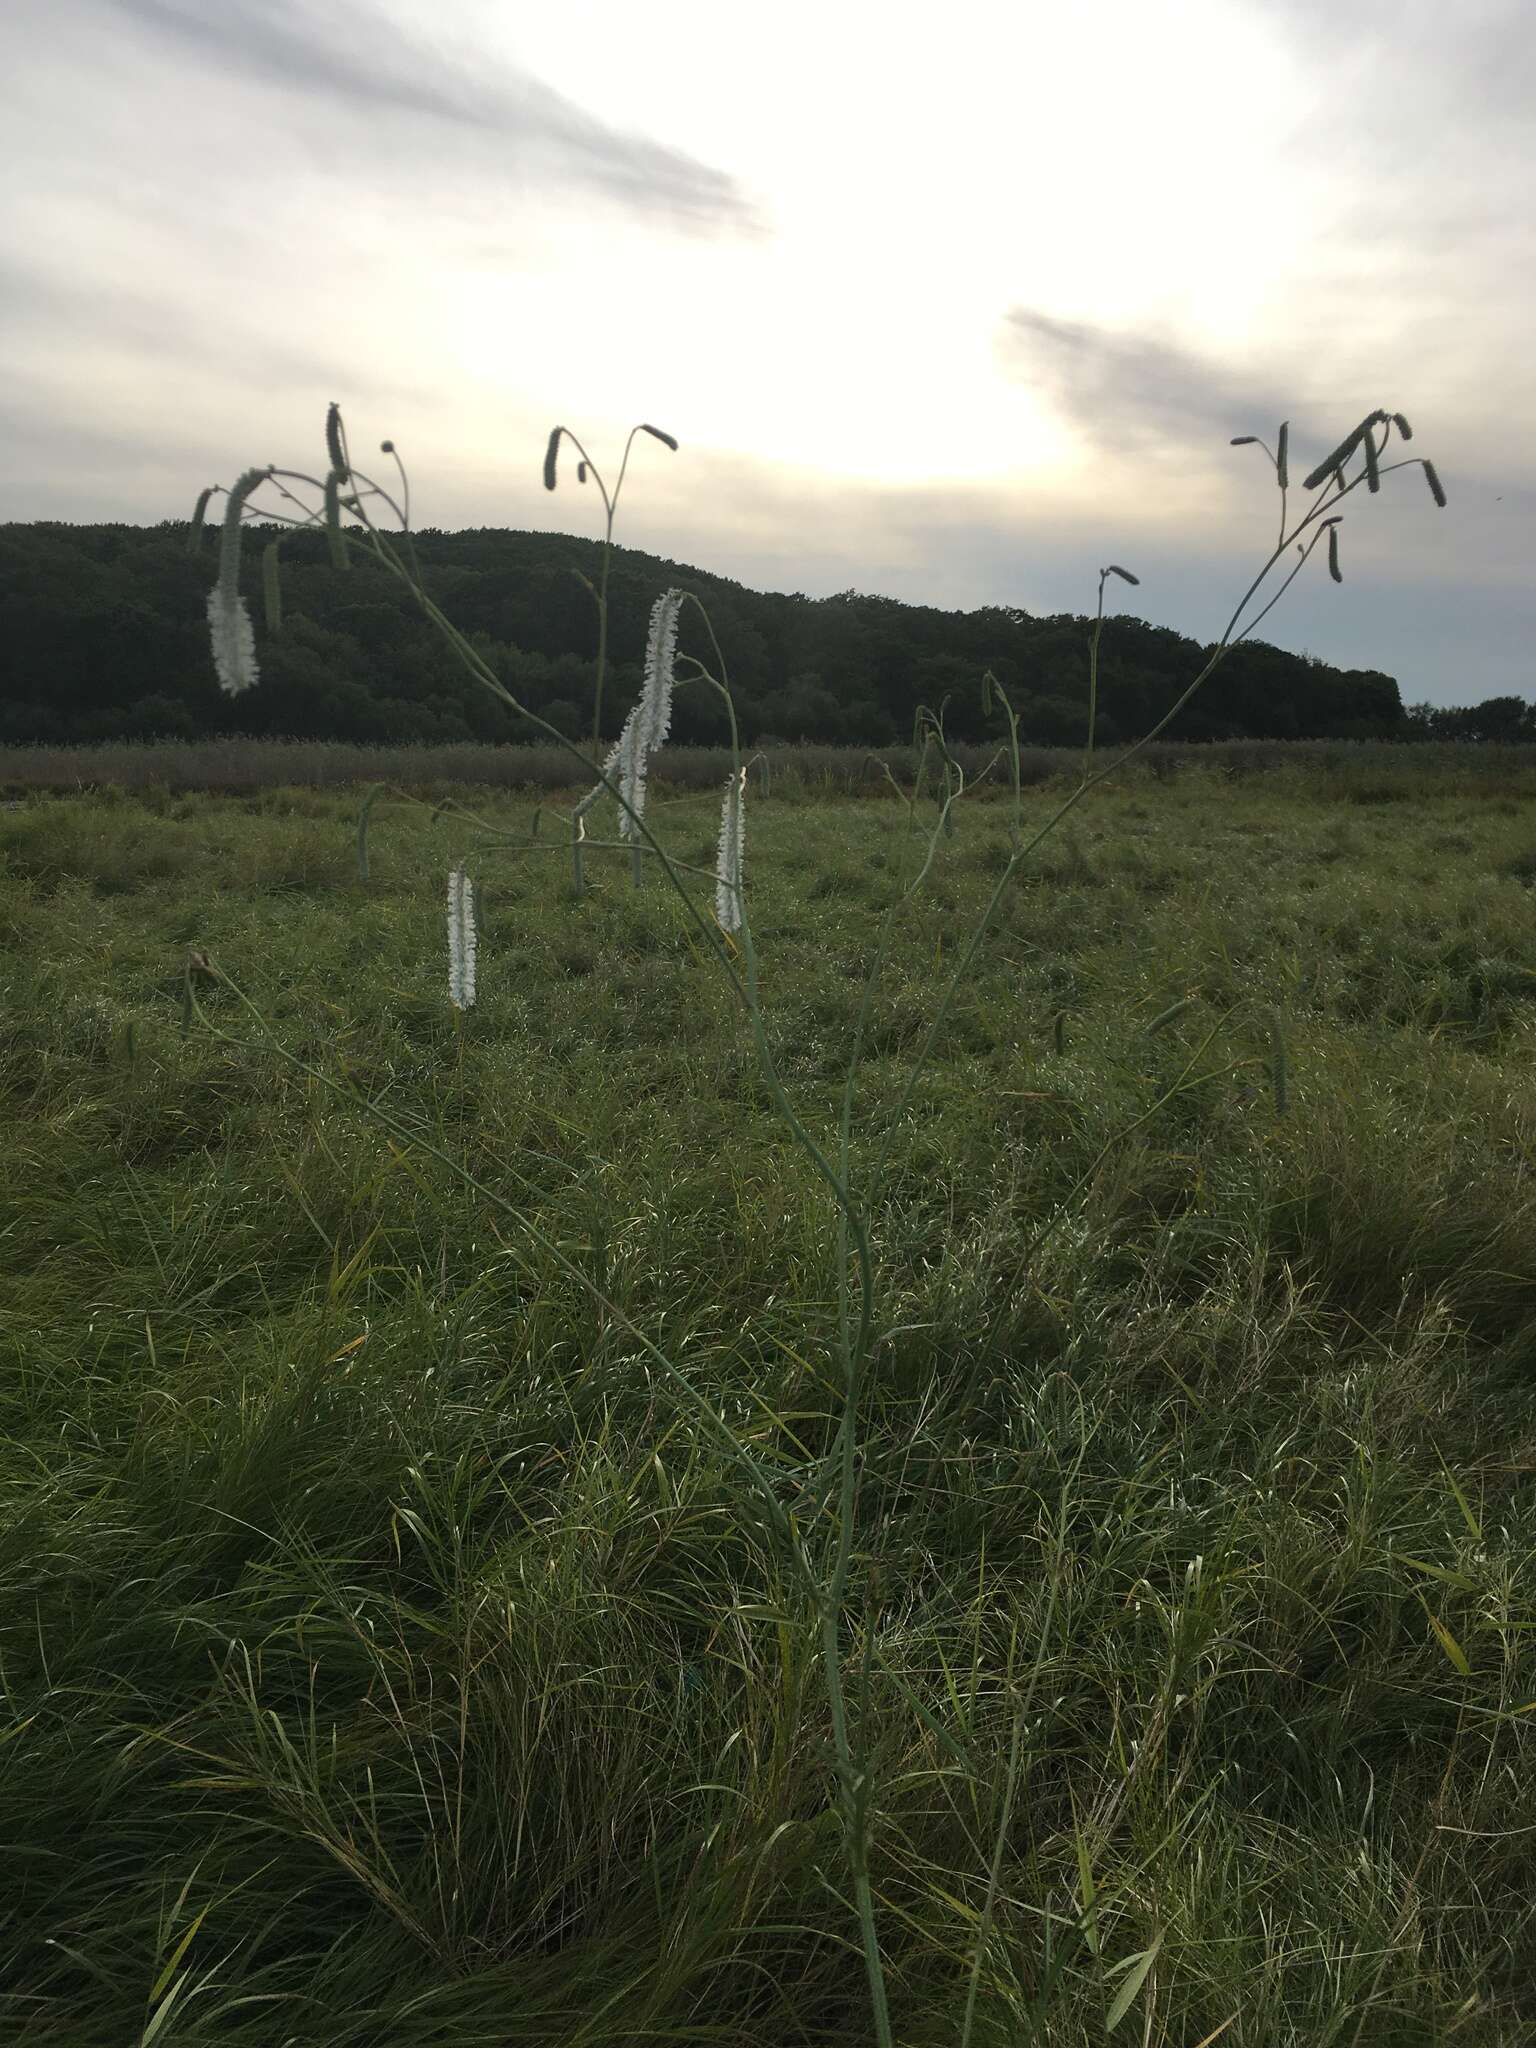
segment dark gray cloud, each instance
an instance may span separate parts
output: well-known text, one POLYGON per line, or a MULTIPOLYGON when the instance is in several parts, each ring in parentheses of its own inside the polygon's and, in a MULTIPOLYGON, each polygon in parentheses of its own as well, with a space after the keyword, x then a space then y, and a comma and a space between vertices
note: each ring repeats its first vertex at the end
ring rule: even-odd
POLYGON ((345 5, 312 6, 300 0, 100 0, 109 12, 137 31, 227 73, 257 81, 369 123, 412 124, 471 145, 522 175, 531 172, 599 194, 630 210, 692 228, 754 234, 762 225, 745 193, 730 175, 643 136, 611 128, 538 80, 509 67, 461 64, 373 12, 345 5))
POLYGON ((1120 333, 1086 322, 1063 320, 1021 306, 1006 314, 999 349, 1002 365, 1012 376, 1040 390, 1059 414, 1090 439, 1110 447, 1140 451, 1179 447, 1202 453, 1241 432, 1272 433, 1287 409, 1267 378, 1223 367, 1206 355, 1169 340, 1120 333))

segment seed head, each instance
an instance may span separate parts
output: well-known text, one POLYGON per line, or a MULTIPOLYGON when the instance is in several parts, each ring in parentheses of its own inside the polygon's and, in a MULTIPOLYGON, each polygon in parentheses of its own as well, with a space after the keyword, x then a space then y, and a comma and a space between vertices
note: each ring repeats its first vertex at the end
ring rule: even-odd
POLYGON ((1252 445, 1256 443, 1258 436, 1247 434, 1231 438, 1229 445, 1233 446, 1252 445))
POLYGON ((639 837, 638 819, 644 811, 648 757, 665 742, 670 724, 678 619, 683 593, 671 588, 657 599, 652 611, 641 694, 604 769, 609 775, 617 771, 625 807, 620 818, 621 833, 627 838, 639 837))
POLYGON ((642 422, 640 430, 656 438, 674 452, 678 450, 678 443, 674 437, 653 425, 642 422))
POLYGON ((1425 478, 1436 504, 1443 509, 1448 502, 1433 462, 1426 459, 1422 464, 1425 478))
POLYGON ((564 429, 557 425, 550 433, 544 460, 543 477, 545 488, 552 491, 557 487, 557 456, 560 439, 564 429))
POLYGON ((448 882, 447 915, 449 955, 449 998, 452 1005, 463 1012, 475 1003, 477 943, 473 886, 462 867, 451 870, 448 882))
POLYGON ((1109 564, 1103 572, 1104 576, 1115 575, 1133 586, 1139 586, 1139 577, 1120 566, 1115 564, 1109 564))
POLYGON ((259 680, 251 622, 239 589, 243 513, 247 499, 264 482, 269 472, 261 467, 246 471, 228 494, 221 536, 219 578, 207 601, 214 663, 221 689, 231 696, 239 694, 259 680))
POLYGON ((1282 492, 1288 488, 1288 449, 1289 421, 1281 423, 1277 439, 1276 462, 1277 482, 1282 492))
POLYGON ((1361 445, 1364 453, 1365 469, 1368 491, 1372 494, 1378 493, 1381 487, 1378 452, 1373 428, 1366 431, 1361 445))
POLYGON ((1411 427, 1405 416, 1398 412, 1391 414, 1392 423, 1396 428, 1401 439, 1406 442, 1413 438, 1411 427))
POLYGON ((345 453, 339 403, 333 402, 329 406, 326 420, 325 435, 330 468, 336 472, 343 483, 350 479, 345 453))
POLYGON ((214 487, 207 487, 202 491, 197 500, 192 517, 189 536, 189 552, 196 556, 201 552, 206 512, 214 487))
POLYGON ((1337 447, 1303 479, 1303 489, 1310 490, 1317 488, 1332 471, 1341 471, 1367 433, 1375 426, 1385 421, 1388 417, 1385 412, 1377 410, 1366 417, 1337 447))
POLYGON ((723 802, 717 852, 715 917, 724 931, 732 932, 740 929, 744 850, 744 804, 746 772, 745 767, 728 778, 723 802))
POLYGON ((1342 583, 1343 579, 1340 564, 1338 542, 1338 525, 1330 525, 1328 531, 1328 555, 1330 577, 1337 583, 1342 583))
POLYGON ((338 471, 332 469, 327 477, 324 488, 324 515, 329 553, 332 567, 340 572, 349 567, 349 557, 347 536, 341 524, 339 490, 342 479, 338 471))

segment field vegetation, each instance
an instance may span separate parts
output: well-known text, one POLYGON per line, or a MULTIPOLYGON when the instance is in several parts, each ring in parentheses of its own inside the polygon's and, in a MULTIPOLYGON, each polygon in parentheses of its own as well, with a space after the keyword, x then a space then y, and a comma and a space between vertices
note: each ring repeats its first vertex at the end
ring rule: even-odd
MULTIPOLYGON (((359 877, 356 790, 232 784, 244 795, 179 794, 169 768, 138 788, 18 794, 0 822, 7 1186, 0 1196, 3 1438, 0 2032, 36 2043, 452 2044, 831 2043, 873 2038, 843 1807, 856 1803, 897 2042, 1511 2048, 1536 2032, 1535 1605, 1536 1114, 1535 773, 1520 753, 1369 749, 1234 762, 1148 755, 1116 776, 1015 874, 915 1089, 911 1063, 1012 848, 1012 796, 994 779, 957 803, 924 888, 901 908, 867 1017, 852 1177, 866 1189, 878 1316, 863 1399, 841 1682, 861 1776, 842 1783, 814 1602, 739 1466, 655 1365, 663 1349, 748 1451, 807 1543, 834 1517, 823 1483, 839 1420, 836 1211, 770 1097, 749 1025, 674 893, 593 857, 578 899, 538 790, 457 790, 508 843, 479 857, 479 999, 459 1012, 445 998, 441 883, 470 834, 459 807, 378 797, 359 877)), ((769 1048, 812 1137, 830 1147, 878 924, 937 807, 839 795, 803 760, 751 794, 752 923, 769 1048)), ((669 781, 658 754, 649 816, 684 863, 713 865, 720 769, 669 781)), ((1070 787, 1048 757, 1021 793, 1027 835, 1070 787)))
MULTIPOLYGON (((0 745, 0 793, 9 799, 37 793, 133 792, 149 805, 194 792, 234 795, 303 788, 349 791, 358 783, 395 785, 417 796, 446 797, 487 790, 569 797, 573 768, 569 747, 480 743, 395 745, 226 735, 203 741, 112 741, 86 745, 0 745)), ((1425 743, 1243 740, 1194 743, 1163 739, 1141 750, 1137 772, 1164 781, 1190 769, 1234 783, 1280 771, 1283 787, 1302 781, 1311 795, 1369 803, 1453 795, 1521 797, 1536 783, 1536 746, 1514 741, 1472 745, 1453 741, 1425 743)), ((921 748, 770 743, 753 766, 754 789, 821 798, 889 794, 887 770, 905 787, 915 780, 921 748)), ((717 791, 734 764, 729 748, 672 744, 655 754, 649 772, 658 784, 680 791, 717 791)), ((1082 748, 1024 743, 1017 750, 1022 784, 1063 783, 1081 762, 1082 748)), ((1010 764, 1000 745, 967 743, 949 736, 948 748, 970 783, 1009 784, 1010 764)))

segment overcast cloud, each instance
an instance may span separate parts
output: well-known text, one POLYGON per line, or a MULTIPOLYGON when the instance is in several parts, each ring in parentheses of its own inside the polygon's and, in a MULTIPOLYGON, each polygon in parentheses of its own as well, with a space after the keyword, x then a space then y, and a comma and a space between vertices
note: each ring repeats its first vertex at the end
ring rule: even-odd
POLYGON ((1348 518, 1344 586, 1305 580, 1265 627, 1279 643, 1397 675, 1409 700, 1531 691, 1533 498, 1536 12, 1521 0, 1430 7, 1417 0, 1188 0, 1165 9, 1105 0, 1089 10, 958 0, 938 19, 867 0, 785 0, 770 19, 691 0, 569 0, 558 10, 513 10, 486 0, 13 0, 0 17, 0 120, 9 200, 0 222, 0 518, 183 518, 200 486, 258 461, 312 460, 327 401, 344 401, 357 445, 389 433, 406 449, 424 523, 592 528, 592 500, 539 487, 543 436, 561 418, 607 450, 642 416, 680 437, 676 458, 648 446, 629 485, 620 538, 769 588, 878 590, 923 603, 1083 610, 1102 560, 1131 562, 1142 614, 1208 639, 1270 538, 1273 488, 1258 453, 1227 442, 1290 418, 1296 448, 1319 452, 1374 404, 1407 410, 1453 496, 1439 514, 1412 473, 1348 518))

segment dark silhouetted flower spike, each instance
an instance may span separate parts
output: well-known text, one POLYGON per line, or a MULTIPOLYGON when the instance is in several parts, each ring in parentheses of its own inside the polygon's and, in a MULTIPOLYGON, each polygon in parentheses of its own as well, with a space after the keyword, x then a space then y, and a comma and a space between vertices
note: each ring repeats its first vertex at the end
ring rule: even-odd
POLYGON ((195 555, 201 553, 207 507, 215 487, 207 487, 202 491, 197 500, 192 517, 189 536, 189 552, 195 555))
POLYGON ((1277 440, 1276 461, 1277 481, 1282 490, 1288 489, 1288 449, 1289 421, 1281 423, 1277 440))
POLYGON ((1257 442, 1257 435, 1246 434, 1231 438, 1229 445, 1235 446, 1252 445, 1257 442))
POLYGON ((1339 557, 1337 525, 1328 528, 1328 552, 1330 577, 1337 583, 1342 583, 1343 579, 1339 557))
POLYGON ((543 472, 543 480, 546 489, 552 491, 557 487, 557 458, 559 443, 564 428, 557 426, 551 431, 545 454, 543 472))
POLYGON ((1119 565, 1109 564, 1104 572, 1105 576, 1114 575, 1134 586, 1139 586, 1139 577, 1119 565))
POLYGON ((1446 495, 1433 462, 1425 459, 1422 464, 1426 480, 1437 506, 1444 508, 1447 503, 1446 495))
POLYGON ((328 474, 324 488, 324 515, 331 566, 340 572, 349 568, 349 556, 347 536, 341 524, 339 495, 340 485, 343 479, 335 468, 328 474))
POLYGON ((641 422, 641 430, 659 440, 671 450, 677 453, 678 445, 677 440, 669 434, 651 424, 641 422))
POLYGON ((330 465, 343 483, 349 480, 349 473, 344 451, 340 410, 337 402, 332 402, 328 409, 325 431, 327 450, 330 465))
POLYGON ((392 439, 385 439, 380 444, 380 452, 392 455, 395 453, 395 445, 392 439))
POLYGON ((1413 438, 1411 427, 1405 416, 1400 413, 1392 413, 1391 418, 1403 442, 1409 441, 1413 438))
POLYGON ((1380 491, 1381 485, 1378 454, 1373 429, 1368 429, 1364 436, 1361 444, 1365 463, 1365 473, 1368 490, 1372 495, 1380 491))
POLYGON ((1387 413, 1377 410, 1368 416, 1326 457, 1303 479, 1303 488, 1309 490, 1317 488, 1332 471, 1340 472, 1370 429, 1386 420, 1387 413))
POLYGON ((584 485, 587 479, 588 469, 587 463, 583 460, 578 463, 577 474, 579 483, 584 485))

